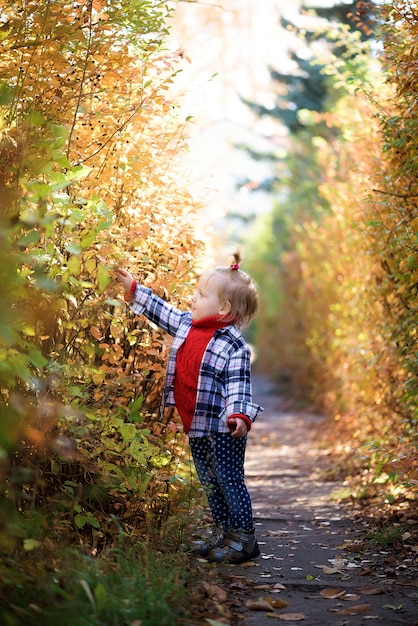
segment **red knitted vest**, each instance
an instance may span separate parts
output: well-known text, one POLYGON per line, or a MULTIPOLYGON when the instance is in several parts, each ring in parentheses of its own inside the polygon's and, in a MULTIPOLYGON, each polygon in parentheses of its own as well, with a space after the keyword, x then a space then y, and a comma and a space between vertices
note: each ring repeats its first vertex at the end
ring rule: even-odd
POLYGON ((196 402, 198 380, 200 367, 204 352, 215 331, 231 323, 223 321, 217 316, 211 316, 194 322, 185 341, 178 351, 176 361, 176 372, 174 388, 174 397, 176 406, 182 420, 186 434, 190 431, 191 423, 194 415, 196 402))

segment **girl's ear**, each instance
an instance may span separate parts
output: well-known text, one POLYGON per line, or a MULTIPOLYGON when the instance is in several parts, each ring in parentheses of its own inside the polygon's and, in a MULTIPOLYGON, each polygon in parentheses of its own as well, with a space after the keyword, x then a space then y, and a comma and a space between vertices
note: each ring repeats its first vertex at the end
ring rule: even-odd
POLYGON ((219 310, 219 314, 224 316, 228 315, 231 311, 231 304, 229 301, 225 301, 225 302, 221 304, 219 310))

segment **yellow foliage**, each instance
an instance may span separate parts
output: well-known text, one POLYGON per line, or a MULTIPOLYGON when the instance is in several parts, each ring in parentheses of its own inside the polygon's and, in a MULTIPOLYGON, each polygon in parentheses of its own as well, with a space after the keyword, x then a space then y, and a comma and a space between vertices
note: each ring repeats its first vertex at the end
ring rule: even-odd
MULTIPOLYGON (((362 461, 375 469, 369 475, 371 480, 388 465, 393 469, 386 476, 396 484, 416 482, 418 365, 417 357, 418 269, 417 207, 418 189, 418 101, 416 97, 418 50, 418 19, 410 0, 403 0, 394 7, 390 2, 381 6, 383 52, 378 65, 374 58, 364 57, 367 73, 353 78, 353 58, 359 59, 354 40, 346 42, 351 57, 347 65, 340 60, 333 71, 346 90, 330 112, 316 115, 315 121, 333 131, 323 137, 312 137, 316 160, 322 167, 317 189, 324 207, 312 218, 312 207, 307 207, 290 231, 290 250, 282 255, 280 272, 272 280, 280 281, 284 314, 274 328, 274 337, 264 331, 267 360, 277 353, 276 361, 287 365, 293 387, 311 390, 313 400, 319 408, 335 419, 330 436, 343 438, 355 449, 372 444, 376 446, 371 454, 366 451, 362 461)), ((305 157, 307 148, 298 145, 296 149, 305 157)))
MULTIPOLYGON (((75 481, 84 486, 83 468, 99 473, 121 454, 125 419, 139 436, 134 445, 123 450, 127 472, 126 483, 145 490, 152 483, 155 492, 169 488, 165 478, 158 479, 159 468, 172 462, 177 453, 177 439, 170 429, 157 437, 151 428, 147 437, 140 435, 146 421, 161 428, 158 409, 168 343, 158 330, 128 314, 113 272, 122 265, 162 295, 179 303, 189 295, 194 279, 194 264, 203 245, 194 236, 194 220, 198 207, 189 193, 179 158, 185 147, 187 121, 179 117, 167 94, 182 57, 162 50, 163 37, 157 30, 165 27, 158 11, 146 2, 145 15, 130 14, 130 3, 120 2, 117 10, 103 2, 35 2, 31 0, 23 4, 0 2, 1 27, 0 144, 0 235, 9 246, 0 252, 0 265, 8 257, 0 272, 11 292, 7 307, 0 306, 0 351, 7 356, 0 377, 4 413, 9 415, 11 398, 26 427, 11 428, 5 419, 0 434, 9 449, 19 448, 23 431, 30 442, 21 462, 34 466, 39 455, 42 463, 51 465, 56 455, 64 462, 52 471, 59 489, 66 479, 66 462, 80 465, 75 481), (45 415, 46 398, 54 398, 54 415, 45 415)), ((145 497, 135 508, 137 519, 146 515, 145 497)), ((115 482, 114 499, 121 497, 115 482)), ((41 488, 46 492, 51 485, 46 481, 41 488)))

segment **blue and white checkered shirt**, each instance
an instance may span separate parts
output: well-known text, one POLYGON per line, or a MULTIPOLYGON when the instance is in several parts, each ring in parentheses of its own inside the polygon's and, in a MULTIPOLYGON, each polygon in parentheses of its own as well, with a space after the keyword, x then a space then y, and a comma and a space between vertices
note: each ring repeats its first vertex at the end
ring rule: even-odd
MULTIPOLYGON (((229 432, 226 422, 228 417, 234 414, 245 414, 252 422, 264 409, 252 401, 252 390, 250 372, 250 350, 238 329, 232 324, 215 331, 206 349, 201 363, 198 381, 195 412, 188 437, 198 437, 214 433, 224 433, 229 432)), ((163 406, 174 406, 174 387, 176 360, 178 350, 184 342, 192 326, 191 312, 182 312, 152 293, 152 289, 137 285, 130 304, 131 310, 138 315, 144 314, 147 318, 169 334, 174 337, 168 360, 163 399, 163 406)))

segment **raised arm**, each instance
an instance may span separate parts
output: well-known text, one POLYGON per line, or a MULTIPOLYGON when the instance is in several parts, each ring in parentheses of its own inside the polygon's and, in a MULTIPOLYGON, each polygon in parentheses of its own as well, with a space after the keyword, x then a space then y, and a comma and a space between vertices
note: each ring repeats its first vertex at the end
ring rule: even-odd
POLYGON ((152 290, 137 283, 133 276, 124 269, 118 269, 116 276, 117 280, 124 286, 125 299, 129 304, 132 311, 138 315, 144 315, 163 330, 174 337, 181 323, 185 317, 190 316, 190 313, 182 312, 159 297, 153 294, 152 290))

